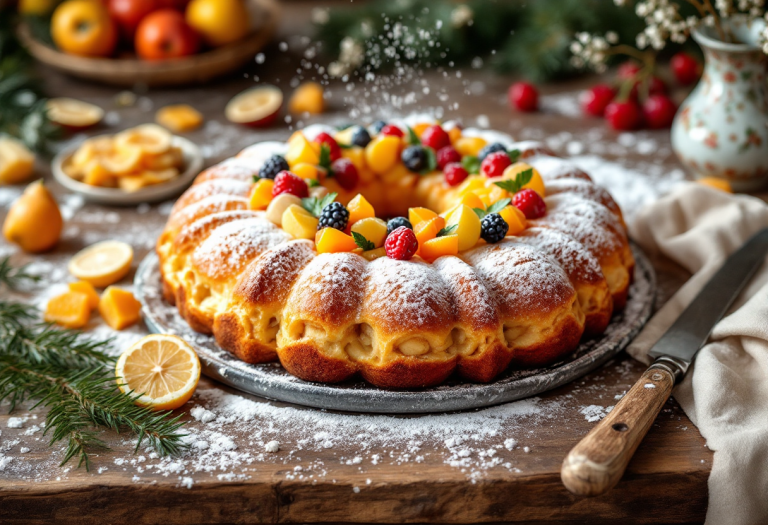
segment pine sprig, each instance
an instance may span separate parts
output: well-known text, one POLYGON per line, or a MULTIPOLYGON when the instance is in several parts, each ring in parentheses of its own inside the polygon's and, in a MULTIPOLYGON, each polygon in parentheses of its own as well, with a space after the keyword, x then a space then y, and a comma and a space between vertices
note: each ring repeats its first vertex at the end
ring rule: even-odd
POLYGON ((94 342, 84 337, 81 333, 35 322, 36 316, 31 307, 17 303, 2 301, 0 305, 0 401, 8 400, 12 412, 24 399, 36 400, 34 407, 47 407, 45 434, 51 433, 51 445, 60 441, 67 442, 62 465, 77 457, 79 466, 91 467, 88 452, 95 448, 108 448, 99 436, 105 429, 119 432, 127 430, 137 436, 136 450, 146 441, 161 455, 176 455, 184 449, 181 415, 173 417, 171 412, 155 412, 135 404, 140 395, 133 392, 125 393, 117 389, 113 373, 114 359, 104 351, 111 341, 94 342))
POLYGON ((4 285, 13 290, 16 290, 26 283, 32 283, 37 282, 41 279, 39 275, 32 274, 27 271, 27 266, 15 267, 10 263, 10 257, 6 257, 1 259, 0 260, 0 284, 4 285))

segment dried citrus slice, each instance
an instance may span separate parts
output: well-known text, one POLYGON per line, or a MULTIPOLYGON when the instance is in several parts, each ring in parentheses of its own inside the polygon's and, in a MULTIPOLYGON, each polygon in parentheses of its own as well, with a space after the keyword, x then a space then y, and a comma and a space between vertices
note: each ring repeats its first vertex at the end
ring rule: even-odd
POLYGON ((124 131, 119 133, 115 136, 115 142, 118 147, 123 146, 129 147, 131 146, 140 148, 143 152, 151 154, 160 154, 168 151, 171 146, 171 142, 172 136, 167 130, 155 124, 145 124, 124 131))
POLYGON ((69 272, 77 278, 88 282, 97 287, 106 287, 122 279, 130 269, 133 257, 133 250, 131 246, 123 242, 115 241, 105 241, 95 244, 78 252, 70 261, 68 266, 69 272))
POLYGON ((111 173, 115 175, 125 175, 134 173, 140 166, 142 159, 142 151, 139 147, 133 146, 121 145, 120 147, 113 149, 110 153, 102 155, 101 160, 102 165, 111 173))
POLYGON ((142 394, 136 403, 157 410, 172 410, 180 407, 191 398, 199 381, 201 370, 199 359, 193 349, 183 340, 176 336, 161 334, 152 334, 138 341, 121 355, 116 365, 116 377, 121 391, 142 394))
POLYGON ((75 99, 69 98, 54 98, 48 100, 46 104, 47 116, 51 121, 71 129, 78 130, 85 129, 98 123, 104 117, 104 111, 99 107, 89 103, 75 99))

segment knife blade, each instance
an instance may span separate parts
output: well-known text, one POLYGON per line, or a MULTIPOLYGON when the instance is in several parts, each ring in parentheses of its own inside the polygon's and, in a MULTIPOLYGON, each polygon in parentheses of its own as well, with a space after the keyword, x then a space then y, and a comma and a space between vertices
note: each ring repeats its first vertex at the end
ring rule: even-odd
POLYGON ((568 490, 577 495, 589 496, 603 494, 618 483, 635 451, 671 394, 675 384, 682 380, 698 352, 708 339, 715 324, 722 318, 765 259, 768 249, 768 227, 758 232, 729 257, 649 352, 654 361, 608 415, 593 428, 565 457, 561 470, 561 479, 568 490))

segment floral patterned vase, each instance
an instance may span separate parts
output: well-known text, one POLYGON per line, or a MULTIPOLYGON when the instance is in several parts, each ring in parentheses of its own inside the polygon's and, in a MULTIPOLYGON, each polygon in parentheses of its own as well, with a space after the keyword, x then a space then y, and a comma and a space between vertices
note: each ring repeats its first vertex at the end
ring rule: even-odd
POLYGON ((698 177, 714 176, 727 179, 735 191, 749 191, 768 186, 768 85, 766 79, 766 56, 757 43, 765 23, 747 23, 731 20, 728 27, 739 43, 727 43, 717 38, 715 29, 707 27, 693 31, 693 37, 704 50, 706 62, 701 81, 681 106, 672 125, 671 137, 673 148, 680 160, 698 177))

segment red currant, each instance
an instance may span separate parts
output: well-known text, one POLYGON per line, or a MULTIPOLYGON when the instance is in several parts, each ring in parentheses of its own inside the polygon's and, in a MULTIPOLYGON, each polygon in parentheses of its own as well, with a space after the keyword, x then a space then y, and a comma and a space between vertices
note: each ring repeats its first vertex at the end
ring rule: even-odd
POLYGON ((455 186, 461 183, 468 177, 468 173, 464 167, 460 163, 456 162, 452 162, 447 164, 444 168, 444 174, 446 183, 450 186, 455 186))
POLYGON ((657 94, 649 97, 643 104, 643 114, 648 127, 655 129, 661 129, 670 127, 674 118, 677 108, 674 102, 668 96, 661 94, 657 94))
POLYGON ((331 165, 331 169, 333 176, 341 187, 346 190, 349 191, 355 188, 359 180, 359 174, 355 165, 348 158, 341 158, 334 161, 331 165))
POLYGON ((381 135, 392 136, 403 137, 404 135, 403 131, 397 126, 390 124, 383 126, 380 132, 381 135))
POLYGON ((527 112, 537 111, 538 107, 538 92, 532 84, 525 82, 518 82, 511 85, 508 92, 508 95, 510 106, 520 111, 527 112))
POLYGON ((314 138, 313 142, 320 144, 324 144, 328 146, 330 155, 330 159, 332 162, 341 157, 341 149, 336 140, 332 136, 325 132, 321 132, 314 138))
POLYGON ((447 132, 444 131, 440 125, 431 125, 424 130, 421 134, 420 139, 423 145, 430 147, 434 150, 437 151, 442 148, 451 144, 450 138, 447 132))
POLYGON ((670 65, 676 79, 680 84, 687 85, 691 84, 699 78, 700 72, 700 67, 699 63, 695 58, 688 54, 683 52, 679 52, 672 57, 671 60, 670 65))
POLYGON ((512 200, 512 204, 520 210, 525 215, 526 219, 536 219, 546 215, 547 209, 546 204, 540 195, 535 191, 531 189, 523 189, 515 194, 512 200))
POLYGON ((452 163, 461 162, 461 155, 457 152, 455 148, 451 146, 446 146, 437 151, 436 156, 437 164, 440 169, 444 169, 447 164, 452 163))
POLYGON ((606 108, 605 113, 605 117, 612 128, 618 130, 632 130, 638 128, 642 120, 642 113, 638 104, 632 100, 621 102, 613 101, 606 108))
POLYGON ((495 152, 487 155, 481 164, 481 172, 488 177, 497 177, 502 176, 506 168, 512 164, 510 157, 506 152, 495 152))
POLYGON ((581 100, 583 111, 587 114, 600 117, 604 115, 606 106, 614 99, 616 92, 611 86, 604 84, 598 84, 582 94, 581 100))

